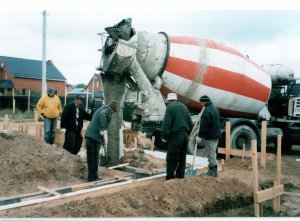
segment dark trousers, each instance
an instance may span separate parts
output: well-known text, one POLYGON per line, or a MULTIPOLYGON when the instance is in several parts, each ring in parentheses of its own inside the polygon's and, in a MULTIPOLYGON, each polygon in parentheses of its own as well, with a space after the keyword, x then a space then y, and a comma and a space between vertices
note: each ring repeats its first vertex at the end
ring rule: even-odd
POLYGON ((77 155, 80 150, 82 143, 83 139, 81 133, 79 132, 66 132, 65 135, 65 141, 63 147, 65 149, 71 153, 75 155, 77 155))
POLYGON ((96 177, 98 177, 99 156, 100 148, 100 143, 92 139, 88 138, 86 138, 86 143, 87 157, 88 175, 88 181, 92 181, 96 179, 96 177))
POLYGON ((167 180, 177 178, 184 178, 185 172, 186 163, 186 159, 188 140, 188 133, 184 131, 180 131, 171 135, 168 141, 168 148, 166 160, 167 162, 167 166, 166 171, 167 175, 166 178, 167 180))

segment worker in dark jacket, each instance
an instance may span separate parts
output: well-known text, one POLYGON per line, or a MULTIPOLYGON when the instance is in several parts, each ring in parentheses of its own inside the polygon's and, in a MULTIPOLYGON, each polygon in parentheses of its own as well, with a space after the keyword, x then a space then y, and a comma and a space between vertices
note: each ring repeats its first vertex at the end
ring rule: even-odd
POLYGON ((167 167, 166 172, 167 173, 166 180, 177 178, 184 178, 185 173, 187 149, 189 132, 191 131, 193 124, 188 110, 186 106, 178 101, 176 93, 169 93, 167 97, 167 101, 169 102, 163 121, 162 126, 162 136, 163 142, 166 142, 168 147, 167 155, 166 159, 167 163, 167 167))
POLYGON ((108 127, 112 117, 112 113, 117 111, 117 105, 115 101, 113 101, 106 105, 103 106, 95 112, 89 125, 86 131, 85 137, 86 139, 87 160, 88 172, 88 182, 99 180, 103 178, 98 175, 99 158, 100 146, 104 144, 104 135, 108 127))
POLYGON ((199 100, 202 105, 206 107, 203 113, 201 118, 199 131, 197 139, 198 143, 202 138, 204 142, 205 146, 206 154, 207 155, 209 164, 208 165, 208 171, 209 172, 200 174, 200 176, 208 176, 217 177, 218 175, 217 170, 217 166, 216 151, 218 143, 218 139, 219 139, 221 134, 220 125, 220 116, 219 112, 215 106, 213 104, 210 99, 207 95, 203 95, 199 100))
POLYGON ((81 133, 81 131, 83 127, 83 120, 91 120, 91 115, 85 111, 85 110, 80 107, 84 99, 82 95, 77 95, 75 98, 74 102, 68 104, 64 107, 61 118, 61 131, 66 134, 65 135, 65 141, 63 147, 65 149, 71 153, 75 155, 77 155, 81 147, 83 139, 81 133))

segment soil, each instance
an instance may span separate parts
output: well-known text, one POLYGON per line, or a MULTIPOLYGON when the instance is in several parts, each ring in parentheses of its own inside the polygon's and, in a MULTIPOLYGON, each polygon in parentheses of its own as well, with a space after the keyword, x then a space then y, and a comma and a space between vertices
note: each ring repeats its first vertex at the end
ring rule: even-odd
POLYGON ((164 169, 166 166, 166 161, 161 159, 156 158, 150 155, 146 155, 142 149, 128 149, 124 151, 124 158, 123 156, 120 160, 121 165, 123 163, 129 163, 129 165, 135 167, 145 169, 152 171, 154 169, 164 169))
MULTIPOLYGON (((20 211, 12 214, 7 212, 7 216, 16 217, 174 217, 187 216, 191 217, 210 216, 254 216, 252 185, 252 164, 251 159, 245 159, 243 163, 240 159, 231 159, 225 162, 224 172, 219 172, 219 178, 199 177, 199 173, 204 172, 198 170, 196 176, 156 183, 146 186, 121 191, 117 193, 104 195, 99 197, 68 203, 54 207, 20 211)), ((8 134, 0 133, 1 185, 0 195, 5 196, 38 191, 37 186, 44 186, 48 188, 62 187, 67 185, 85 182, 87 170, 86 165, 80 157, 71 154, 59 147, 54 147, 47 144, 41 139, 14 132, 8 134)), ((282 166, 281 183, 285 184, 285 191, 300 192, 300 173, 299 168, 300 162, 296 161, 300 156, 300 151, 296 150, 290 155, 282 155, 282 166)), ((165 167, 165 161, 145 155, 142 150, 135 149, 126 152, 121 163, 129 162, 131 166, 139 167, 148 170, 165 167)), ((265 216, 300 216, 299 206, 300 202, 300 197, 294 197, 283 195, 281 199, 281 214, 264 213, 265 216)), ((259 167, 259 181, 261 189, 272 187, 275 175, 276 161, 267 161, 267 168, 259 167)), ((264 206, 265 212, 271 207, 268 201, 264 206)))
POLYGON ((19 132, 3 133, 0 132, 0 160, 1 164, 0 171, 1 176, 0 181, 0 197, 10 196, 18 194, 34 192, 39 191, 38 186, 44 186, 48 188, 53 188, 69 184, 73 184, 85 182, 87 170, 86 166, 82 159, 78 156, 74 156, 60 147, 54 147, 46 143, 41 139, 23 134, 19 132))
POLYGON ((116 194, 108 194, 104 196, 89 199, 82 201, 73 202, 49 208, 42 208, 31 210, 23 211, 13 214, 13 216, 20 217, 164 217, 181 216, 189 214, 195 214, 199 216, 203 215, 208 210, 217 209, 221 206, 229 205, 231 201, 239 199, 239 204, 243 204, 251 202, 251 189, 243 183, 237 179, 226 179, 202 178, 198 177, 189 177, 184 179, 176 180, 164 181, 147 186, 128 190, 124 190, 116 194), (224 203, 216 204, 221 201, 224 203), (214 209, 211 205, 215 205, 214 209))

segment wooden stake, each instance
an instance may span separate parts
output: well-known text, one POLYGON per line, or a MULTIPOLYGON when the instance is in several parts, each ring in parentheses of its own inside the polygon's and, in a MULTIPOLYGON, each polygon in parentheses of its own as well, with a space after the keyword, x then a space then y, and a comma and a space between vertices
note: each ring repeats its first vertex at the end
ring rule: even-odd
MULTIPOLYGON (((279 135, 277 137, 277 153, 276 170, 276 174, 274 183, 274 187, 280 185, 281 175, 281 143, 282 137, 283 136, 279 135)), ((280 210, 280 196, 279 196, 275 198, 274 197, 273 204, 273 210, 278 213, 280 210)))
POLYGON ((224 159, 222 159, 222 172, 224 172, 224 159))
POLYGON ((266 140, 267 134, 266 136, 267 132, 267 123, 266 121, 262 121, 261 128, 261 166, 265 168, 266 166, 266 140))
POLYGON ((154 147, 155 140, 155 136, 152 136, 151 142, 152 140, 151 145, 151 151, 155 151, 154 150, 155 145, 154 147))
POLYGON ((30 94, 31 92, 29 88, 28 93, 28 113, 30 110, 30 94))
POLYGON ((256 140, 252 140, 251 142, 252 154, 252 161, 253 175, 253 179, 254 197, 254 204, 255 216, 258 217, 260 216, 260 212, 259 205, 257 198, 257 194, 259 191, 258 174, 257 157, 257 142, 256 140))
POLYGON ((242 157, 242 163, 244 161, 245 153, 245 144, 243 144, 242 157))
POLYGON ((227 121, 226 124, 226 142, 225 146, 226 150, 226 158, 224 159, 229 160, 230 158, 230 121, 227 121))
POLYGON ((15 114, 15 108, 16 110, 15 105, 15 99, 13 99, 13 114, 15 114))
POLYGON ((37 122, 38 122, 38 113, 36 109, 34 109, 34 121, 37 122))
POLYGON ((138 146, 137 141, 137 137, 134 137, 134 148, 137 148, 138 146))

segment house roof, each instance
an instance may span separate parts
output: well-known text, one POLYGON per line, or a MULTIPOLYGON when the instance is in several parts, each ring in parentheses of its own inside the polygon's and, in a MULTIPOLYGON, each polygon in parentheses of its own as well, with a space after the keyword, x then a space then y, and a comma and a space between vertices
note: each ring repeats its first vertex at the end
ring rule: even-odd
POLYGON ((14 88, 14 86, 11 80, 0 80, 0 89, 14 88))
POLYGON ((72 90, 67 93, 68 95, 75 94, 87 94, 87 91, 83 88, 76 88, 72 90))
MULTIPOLYGON (((12 57, 0 56, 0 59, 13 75, 14 77, 19 78, 21 78, 42 79, 42 61, 29 59, 19 58, 12 57)), ((65 81, 66 79, 61 72, 57 69, 53 63, 48 61, 47 63, 46 61, 46 76, 47 80, 65 81)))

